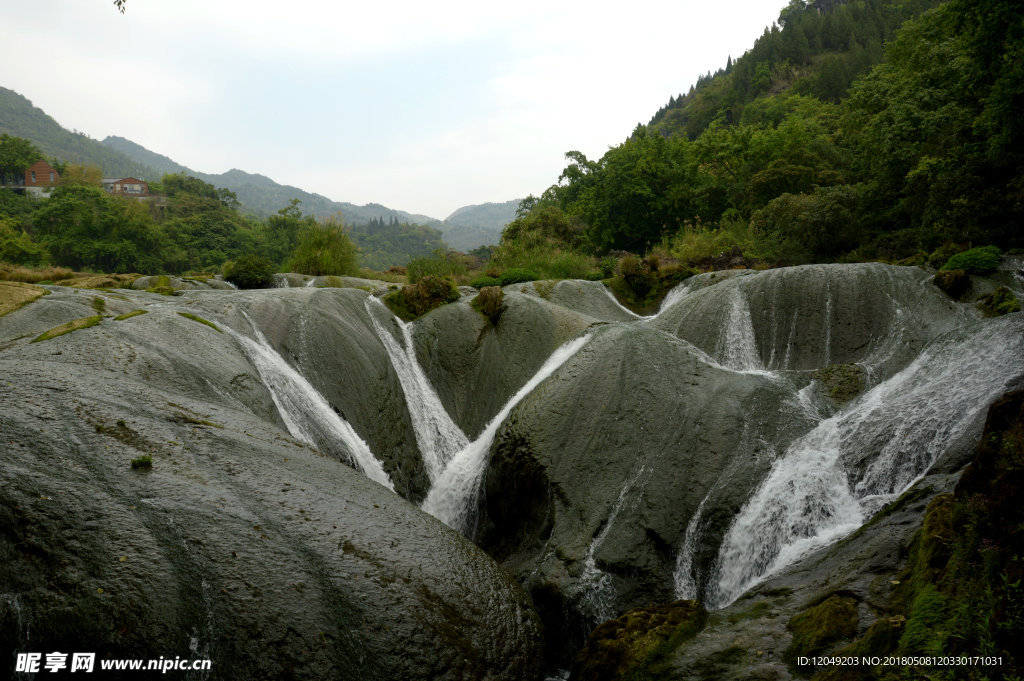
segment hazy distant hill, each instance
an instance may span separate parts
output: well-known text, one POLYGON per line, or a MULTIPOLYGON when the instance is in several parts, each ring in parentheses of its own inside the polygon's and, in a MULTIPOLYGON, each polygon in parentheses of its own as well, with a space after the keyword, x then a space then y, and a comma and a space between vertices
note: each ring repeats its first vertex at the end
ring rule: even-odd
POLYGON ((431 217, 409 213, 373 203, 360 206, 351 203, 334 201, 318 194, 307 192, 296 187, 278 184, 266 176, 233 169, 221 174, 203 173, 181 165, 169 158, 151 151, 136 143, 119 136, 108 136, 102 144, 159 171, 159 175, 182 172, 196 177, 219 187, 225 187, 236 193, 241 203, 247 208, 258 215, 269 215, 288 205, 292 197, 302 200, 301 208, 304 213, 325 217, 340 212, 348 222, 361 223, 382 219, 386 222, 393 217, 402 222, 437 226, 441 221, 431 217))
POLYGON ((205 173, 192 169, 123 137, 109 136, 101 142, 81 133, 68 131, 25 97, 11 90, 0 87, 0 132, 29 139, 48 156, 68 162, 100 165, 104 176, 135 177, 154 182, 169 173, 184 173, 235 192, 244 209, 261 217, 275 213, 295 198, 300 199, 303 213, 324 217, 340 212, 347 223, 358 224, 395 222, 429 226, 441 231, 448 247, 466 251, 484 245, 498 243, 502 227, 513 218, 518 200, 464 207, 455 211, 447 221, 371 203, 362 206, 338 201, 291 186, 282 185, 265 176, 235 169, 219 174, 205 173))
POLYGON ((488 203, 463 207, 456 210, 444 220, 445 225, 441 229, 447 243, 456 249, 466 251, 482 245, 496 244, 500 241, 501 233, 504 227, 515 218, 515 214, 521 199, 516 199, 500 203, 488 203))

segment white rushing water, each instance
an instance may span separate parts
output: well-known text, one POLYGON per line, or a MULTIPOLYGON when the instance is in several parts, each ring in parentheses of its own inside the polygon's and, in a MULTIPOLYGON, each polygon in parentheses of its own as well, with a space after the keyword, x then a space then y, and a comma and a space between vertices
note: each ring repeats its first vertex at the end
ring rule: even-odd
POLYGON ((250 339, 227 326, 223 327, 234 337, 256 369, 271 395, 286 426, 293 437, 322 451, 346 460, 368 477, 393 491, 394 487, 389 477, 366 443, 344 419, 333 410, 327 401, 308 381, 276 352, 249 317, 245 315, 252 327, 256 340, 250 339))
POLYGON ((725 366, 738 371, 759 371, 764 369, 758 350, 749 305, 745 294, 740 286, 734 286, 730 296, 728 316, 720 337, 718 355, 725 366))
POLYGON ((588 333, 567 342, 556 349, 533 377, 511 398, 488 424, 477 439, 469 443, 453 457, 439 478, 431 487, 421 508, 451 527, 465 534, 470 530, 469 522, 477 505, 487 461, 487 454, 499 428, 515 406, 587 343, 594 334, 588 333))
POLYGON ((411 324, 405 324, 391 313, 378 298, 371 296, 366 299, 365 305, 375 331, 384 346, 401 384, 417 441, 430 481, 435 482, 454 455, 469 444, 467 437, 449 416, 417 360, 411 332, 411 324), (393 335, 378 319, 379 313, 392 319, 400 329, 404 346, 400 345, 393 335))
MULTIPOLYGON (((646 469, 646 464, 641 464, 634 475, 627 479, 622 488, 602 529, 591 542, 585 559, 583 571, 575 587, 575 591, 584 611, 597 623, 614 618, 618 613, 615 607, 615 596, 611 575, 597 567, 595 555, 596 550, 603 544, 616 520, 629 498, 629 494, 639 481, 646 469)), ((634 498, 631 503, 636 504, 639 500, 634 498)))
POLYGON ((718 579, 708 605, 723 607, 754 585, 802 557, 860 527, 880 507, 895 498, 923 475, 943 452, 980 419, 990 403, 1008 390, 1012 377, 1024 374, 1024 331, 1019 319, 1006 318, 945 336, 926 348, 913 363, 792 443, 733 522, 720 547, 718 562, 718 579))

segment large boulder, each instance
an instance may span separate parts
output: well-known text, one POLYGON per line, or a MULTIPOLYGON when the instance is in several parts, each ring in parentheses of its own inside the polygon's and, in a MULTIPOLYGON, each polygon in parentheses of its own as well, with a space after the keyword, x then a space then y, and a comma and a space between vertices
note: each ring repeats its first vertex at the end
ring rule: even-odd
MULTIPOLYGON (((539 664, 539 623, 522 588, 480 550, 382 485, 289 435, 262 379, 225 325, 237 323, 243 308, 285 346, 291 342, 289 318, 279 319, 280 330, 268 322, 284 309, 263 308, 244 294, 231 294, 236 310, 213 313, 220 301, 127 292, 117 305, 149 312, 119 320, 107 316, 97 325, 34 344, 24 331, 40 327, 21 317, 9 320, 23 332, 5 343, 0 354, 0 429, 4 454, 0 461, 0 639, 8 652, 95 651, 100 658, 211 658, 214 678, 297 679, 425 679, 534 678, 539 664)), ((89 296, 55 289, 55 293, 12 314, 47 317, 43 306, 55 304, 60 316, 85 316, 91 307, 89 296)), ((351 292, 264 291, 264 295, 322 295, 329 316, 332 292, 343 307, 351 292)))

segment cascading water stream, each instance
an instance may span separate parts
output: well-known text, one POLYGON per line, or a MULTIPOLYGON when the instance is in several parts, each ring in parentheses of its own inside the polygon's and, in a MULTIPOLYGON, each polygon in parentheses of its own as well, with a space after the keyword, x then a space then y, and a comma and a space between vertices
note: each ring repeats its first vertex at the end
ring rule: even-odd
POLYGON ((345 459, 368 477, 393 491, 394 487, 389 477, 366 443, 345 420, 334 411, 326 400, 302 375, 293 368, 276 352, 249 317, 243 312, 252 327, 256 340, 251 339, 226 326, 224 327, 240 345, 268 389, 288 430, 293 437, 322 451, 345 459))
POLYGON ((635 474, 628 479, 623 486, 609 516, 601 530, 590 544, 584 563, 583 571, 576 586, 578 597, 594 620, 598 623, 615 617, 617 613, 614 606, 614 593, 608 593, 613 581, 611 575, 597 567, 595 553, 607 537, 615 521, 625 505, 629 494, 636 485, 646 469, 646 464, 641 464, 635 474))
POLYGON ((564 344, 555 350, 534 376, 512 397, 488 424, 477 439, 469 443, 454 456, 431 488, 421 508, 464 535, 470 530, 470 520, 477 505, 480 489, 486 469, 486 457, 498 429, 516 405, 577 352, 591 339, 593 333, 587 333, 564 344))
POLYGON ((929 345, 912 364, 791 444, 734 521, 719 548, 718 579, 709 605, 722 608, 754 585, 811 552, 857 529, 869 516, 924 475, 939 456, 977 422, 989 404, 1005 392, 1024 371, 1024 323, 1016 316, 985 323, 946 336, 929 345))
POLYGON ((401 384, 417 441, 430 481, 435 482, 454 455, 469 444, 468 438, 451 419, 418 362, 411 332, 411 324, 405 324, 391 313, 378 298, 371 296, 366 299, 365 305, 375 331, 383 344, 401 384), (404 347, 400 346, 391 332, 378 320, 377 315, 382 313, 394 320, 401 331, 404 347))
POLYGON ((722 363, 729 368, 740 371, 762 371, 764 367, 758 351, 748 302, 740 286, 735 286, 730 295, 729 312, 726 324, 722 331, 718 354, 722 359, 722 363))

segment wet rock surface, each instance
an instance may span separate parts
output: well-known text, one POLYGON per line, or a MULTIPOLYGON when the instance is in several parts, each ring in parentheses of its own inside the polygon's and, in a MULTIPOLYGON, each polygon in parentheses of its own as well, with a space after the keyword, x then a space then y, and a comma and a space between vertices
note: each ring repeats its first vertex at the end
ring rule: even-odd
MULTIPOLYGON (((177 314, 183 310, 222 327, 240 323, 242 309, 282 347, 308 361, 325 347, 304 345, 294 337, 301 302, 264 301, 258 293, 214 292, 173 297, 123 291, 109 297, 108 315, 146 307, 149 313, 118 321, 107 315, 99 325, 35 344, 25 337, 65 319, 89 314, 92 294, 53 288, 51 311, 35 303, 3 319, 0 359, 0 423, 3 474, 0 478, 0 635, 5 650, 94 651, 101 657, 210 657, 215 671, 209 678, 280 678, 425 679, 532 678, 539 663, 539 625, 524 591, 479 549, 387 489, 289 435, 265 385, 229 334, 177 314), (152 470, 132 469, 131 461, 145 454, 152 457, 152 470)), ((336 296, 344 318, 358 318, 363 291, 276 292, 277 296, 303 294, 321 310, 332 308, 322 297, 336 296)), ((312 314, 306 329, 349 338, 345 351, 372 346, 373 337, 358 320, 345 329, 324 330, 312 314)), ((384 381, 369 349, 357 361, 369 363, 373 381, 384 381)))
POLYGON ((624 309, 596 282, 540 282, 504 287, 502 315, 491 321, 470 306, 474 290, 408 326, 415 357, 448 415, 471 441, 564 343, 586 334, 586 342, 509 411, 491 443, 469 532, 479 549, 414 507, 431 489, 418 433, 391 351, 405 349, 403 327, 367 299, 385 287, 283 275, 281 289, 257 291, 180 290, 174 297, 145 291, 88 291, 49 286, 50 294, 0 319, 0 445, 5 447, 0 493, 0 634, 14 646, 62 644, 76 631, 104 654, 143 657, 200 649, 255 678, 524 678, 570 664, 596 624, 654 604, 697 598, 713 609, 688 641, 666 630, 650 639, 638 623, 667 624, 655 611, 630 619, 631 638, 659 649, 655 669, 671 678, 790 678, 788 652, 799 633, 821 650, 838 649, 882 621, 930 499, 950 491, 977 444, 987 403, 1024 382, 1024 329, 1019 312, 992 319, 942 293, 923 270, 867 264, 713 273, 693 277, 669 295, 659 315, 642 319, 624 309), (298 374, 365 446, 398 495, 360 475, 351 442, 305 437, 251 352, 254 343, 298 374), (819 638, 810 624, 853 608, 856 634, 819 638), (739 547, 761 543, 764 551, 726 589, 724 576, 739 547), (100 324, 32 344, 48 329, 100 313, 100 324), (783 520, 791 513, 796 531, 777 540, 759 518, 783 520), (150 454, 153 469, 132 469, 131 461, 150 454), (846 507, 830 505, 836 489, 847 495, 846 507), (855 524, 828 526, 830 516, 855 524))

